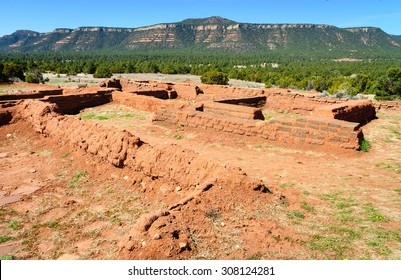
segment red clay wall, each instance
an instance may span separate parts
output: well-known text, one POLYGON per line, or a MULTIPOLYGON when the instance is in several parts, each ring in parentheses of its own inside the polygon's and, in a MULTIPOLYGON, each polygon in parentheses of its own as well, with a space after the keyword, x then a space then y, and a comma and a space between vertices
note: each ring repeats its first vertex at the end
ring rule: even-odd
POLYGON ((62 95, 63 93, 63 89, 53 89, 49 90, 40 90, 36 92, 25 93, 17 94, 10 94, 0 95, 0 101, 11 100, 31 99, 35 99, 44 98, 45 96, 62 95))
POLYGON ((85 108, 98 106, 104 104, 108 103, 112 101, 112 94, 108 90, 104 91, 99 91, 95 93, 76 94, 56 96, 48 96, 40 101, 56 104, 61 112, 65 114, 77 114, 81 110, 85 108))
POLYGON ((317 108, 311 114, 316 117, 321 117, 325 118, 342 120, 364 124, 376 118, 376 111, 374 106, 372 102, 368 100, 351 100, 346 102, 317 108))
POLYGON ((248 119, 255 119, 264 120, 264 117, 262 113, 261 109, 250 107, 234 105, 215 102, 213 101, 205 101, 203 104, 203 111, 222 115, 226 116, 230 116, 248 119))
POLYGON ((188 100, 196 100, 198 97, 198 95, 203 94, 202 90, 197 86, 193 84, 189 83, 188 84, 184 83, 177 83, 179 84, 175 84, 172 86, 173 88, 177 93, 179 97, 188 100))
POLYGON ((178 101, 163 100, 152 97, 146 96, 137 95, 133 93, 125 92, 113 92, 112 97, 113 95, 113 101, 120 104, 131 106, 140 110, 155 112, 162 108, 174 108, 178 109, 183 107, 186 105, 178 101))
POLYGON ((352 149, 359 149, 359 140, 362 136, 362 131, 357 123, 308 117, 301 117, 294 119, 275 119, 267 121, 254 121, 237 118, 228 118, 220 115, 204 112, 192 111, 188 110, 182 111, 165 109, 157 112, 154 118, 155 122, 161 120, 189 127, 195 127, 210 130, 222 131, 239 135, 254 136, 281 143, 315 146, 329 146, 337 148, 352 149))
POLYGON ((279 112, 283 111, 288 112, 292 112, 304 115, 309 115, 313 111, 320 107, 338 103, 342 103, 348 100, 346 99, 322 98, 311 95, 303 95, 295 93, 289 93, 275 92, 270 90, 270 91, 266 93, 267 98, 266 103, 266 108, 278 111, 279 112))
POLYGON ((201 84, 203 85, 199 85, 199 87, 203 92, 205 94, 214 95, 214 99, 226 99, 246 97, 264 95, 264 91, 263 89, 259 89, 241 88, 229 86, 213 85, 207 85, 201 84))
POLYGON ((256 190, 263 190, 263 184, 259 181, 249 178, 241 169, 229 167, 218 162, 209 160, 193 151, 172 145, 163 145, 153 146, 143 142, 132 134, 115 128, 105 127, 97 123, 86 121, 73 117, 60 116, 55 111, 57 106, 38 101, 28 100, 17 105, 17 119, 30 122, 38 133, 56 138, 62 143, 66 143, 111 163, 118 167, 126 167, 142 174, 152 180, 160 180, 171 185, 178 185, 184 188, 188 188, 204 184, 220 185, 232 188, 250 188, 256 190))
POLYGON ((386 101, 382 102, 375 102, 374 104, 377 110, 381 109, 390 110, 401 110, 401 101, 386 101))

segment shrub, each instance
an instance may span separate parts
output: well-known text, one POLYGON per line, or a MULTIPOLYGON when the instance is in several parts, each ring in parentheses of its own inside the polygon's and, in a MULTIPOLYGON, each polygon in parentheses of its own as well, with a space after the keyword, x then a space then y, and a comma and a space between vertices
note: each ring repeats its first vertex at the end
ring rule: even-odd
POLYGON ((34 83, 38 84, 40 83, 44 83, 45 81, 42 74, 38 68, 34 69, 33 69, 27 73, 26 72, 25 81, 28 83, 34 83))
POLYGON ((364 152, 369 152, 370 148, 370 144, 369 141, 363 138, 360 144, 360 150, 364 152))
POLYGON ((205 84, 206 84, 227 85, 229 80, 228 75, 222 72, 214 71, 207 71, 209 72, 205 72, 201 77, 201 82, 205 84))
POLYGON ((109 69, 103 66, 98 66, 100 67, 97 67, 96 71, 93 75, 94 78, 108 78, 112 77, 112 74, 109 69))

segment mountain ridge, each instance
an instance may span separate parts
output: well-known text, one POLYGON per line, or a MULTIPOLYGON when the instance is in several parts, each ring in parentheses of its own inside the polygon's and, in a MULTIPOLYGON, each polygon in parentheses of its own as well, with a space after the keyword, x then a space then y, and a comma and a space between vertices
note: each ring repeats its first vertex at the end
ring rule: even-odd
POLYGON ((205 18, 192 18, 173 23, 161 23, 147 26, 132 28, 96 26, 84 26, 73 29, 67 28, 57 28, 51 32, 41 33, 29 30, 18 30, 11 34, 0 37, 0 52, 43 52, 72 51, 76 52, 89 51, 107 51, 112 50, 123 51, 138 50, 181 49, 195 48, 205 51, 217 51, 238 53, 273 52, 278 50, 311 52, 316 51, 366 52, 401 53, 401 36, 388 34, 376 27, 352 27, 342 28, 325 24, 267 24, 241 23, 217 16, 205 18))

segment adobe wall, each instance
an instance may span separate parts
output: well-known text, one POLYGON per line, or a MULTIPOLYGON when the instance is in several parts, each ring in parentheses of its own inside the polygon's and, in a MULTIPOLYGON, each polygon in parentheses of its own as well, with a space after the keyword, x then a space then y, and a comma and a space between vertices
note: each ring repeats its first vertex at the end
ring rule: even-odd
POLYGON ((167 121, 174 124, 209 130, 221 131, 241 135, 260 137, 267 140, 285 144, 315 146, 330 146, 335 148, 352 149, 359 149, 359 144, 360 140, 363 135, 358 123, 354 123, 336 120, 332 120, 317 118, 303 116, 295 119, 275 119, 267 121, 258 121, 246 120, 238 118, 229 118, 219 115, 211 113, 188 110, 181 111, 168 109, 164 109, 159 111, 155 114, 154 121, 167 121))
POLYGON ((178 96, 181 98, 188 100, 195 100, 199 98, 201 96, 198 96, 204 94, 204 92, 196 85, 189 83, 178 83, 172 85, 172 89, 176 91, 178 96))
POLYGON ((306 95, 295 93, 288 93, 290 92, 283 93, 279 91, 270 91, 266 93, 266 108, 281 112, 282 111, 287 112, 291 112, 304 115, 309 115, 313 111, 320 107, 340 103, 347 101, 347 99, 343 99, 325 98, 317 97, 313 95, 306 95))
POLYGON ((401 111, 401 101, 384 101, 382 102, 374 102, 374 104, 377 110, 383 109, 386 110, 397 110, 401 111))
POLYGON ((153 97, 145 96, 127 92, 113 92, 112 97, 113 101, 117 103, 133 107, 137 109, 146 111, 155 112, 162 108, 174 108, 178 109, 182 108, 186 105, 178 101, 165 100, 159 99, 153 97))
POLYGON ((145 91, 160 90, 172 90, 172 83, 165 83, 154 81, 133 81, 126 79, 119 79, 119 82, 121 86, 121 90, 123 91, 130 92, 145 91))
POLYGON ((78 114, 80 110, 90 107, 94 107, 108 103, 112 101, 112 94, 107 90, 103 91, 99 91, 95 93, 76 94, 56 96, 48 96, 39 100, 41 101, 54 104, 57 104, 57 106, 62 113, 67 114, 78 114))
POLYGON ((316 117, 320 117, 332 119, 337 119, 351 122, 355 122, 365 124, 372 120, 376 118, 376 110, 373 104, 370 100, 351 100, 346 102, 332 105, 319 107, 314 110, 311 115, 316 117))
POLYGON ((63 93, 63 89, 50 89, 48 90, 41 90, 34 92, 15 94, 10 94, 0 95, 0 101, 13 100, 32 99, 36 99, 43 98, 46 96, 62 95, 63 93))
POLYGON ((264 89, 258 89, 242 88, 229 86, 213 85, 208 85, 202 84, 198 86, 203 92, 204 94, 213 95, 215 100, 216 99, 226 99, 246 97, 257 96, 264 95, 265 93, 264 89))
POLYGON ((73 117, 60 116, 56 113, 57 109, 56 105, 33 100, 28 100, 20 103, 17 107, 16 119, 22 120, 31 123, 36 132, 52 137, 103 160, 121 168, 129 168, 136 172, 138 172, 151 181, 158 180, 173 185, 177 185, 188 189, 195 186, 209 184, 226 186, 232 188, 250 188, 254 190, 265 190, 264 185, 259 181, 251 179, 241 169, 232 168, 202 156, 193 151, 172 145, 161 145, 153 146, 142 141, 127 131, 109 127, 103 127, 99 124, 73 117))
POLYGON ((213 101, 207 101, 203 102, 203 110, 204 112, 213 113, 221 115, 230 116, 248 119, 255 119, 264 120, 264 116, 262 113, 261 109, 257 108, 242 106, 228 104, 215 102, 213 101))

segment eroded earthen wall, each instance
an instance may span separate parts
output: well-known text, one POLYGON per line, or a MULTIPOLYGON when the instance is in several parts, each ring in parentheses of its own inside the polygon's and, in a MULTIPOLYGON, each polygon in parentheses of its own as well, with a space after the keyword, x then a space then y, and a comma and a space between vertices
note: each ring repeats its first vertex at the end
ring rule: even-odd
POLYGON ((309 117, 305 117, 282 119, 275 119, 267 121, 254 121, 237 118, 229 118, 205 112, 200 112, 188 110, 181 111, 168 109, 164 109, 157 112, 154 118, 155 121, 161 120, 184 126, 219 131, 241 135, 261 137, 267 140, 274 141, 278 143, 285 143, 314 146, 330 146, 335 148, 354 149, 359 149, 359 143, 362 136, 362 132, 357 123, 309 117))
POLYGON ((163 100, 147 96, 137 95, 132 93, 126 92, 113 92, 112 97, 113 95, 113 101, 117 103, 133 107, 137 109, 146 111, 155 112, 162 108, 174 108, 178 109, 183 107, 186 105, 177 101, 163 100))
POLYGON ((108 103, 112 101, 112 94, 108 91, 99 91, 95 93, 76 94, 57 96, 48 96, 40 101, 56 104, 58 108, 62 113, 69 114, 77 114, 81 110, 89 107, 93 107, 101 105, 108 103))
POLYGON ((240 168, 232 168, 215 161, 211 161, 193 151, 174 145, 161 145, 153 146, 143 142, 137 137, 126 131, 108 127, 103 127, 99 124, 73 117, 61 116, 56 113, 57 105, 32 100, 20 102, 17 106, 16 119, 30 122, 37 132, 57 139, 64 144, 69 144, 84 151, 109 162, 118 167, 129 168, 153 180, 162 180, 172 185, 176 184, 186 188, 207 184, 220 185, 242 188, 251 188, 255 190, 264 190, 262 182, 251 179, 240 168))
POLYGON ((49 90, 40 90, 36 92, 23 93, 17 94, 8 94, 0 95, 0 101, 13 100, 32 99, 36 99, 43 98, 46 96, 62 95, 63 93, 63 89, 53 89, 49 90))

